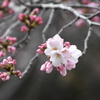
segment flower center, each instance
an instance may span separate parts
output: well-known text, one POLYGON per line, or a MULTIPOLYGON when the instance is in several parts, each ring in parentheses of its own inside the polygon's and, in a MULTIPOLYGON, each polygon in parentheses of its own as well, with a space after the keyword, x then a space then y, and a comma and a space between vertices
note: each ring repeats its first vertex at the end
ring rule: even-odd
POLYGON ((54 49, 53 47, 53 50, 57 50, 56 46, 54 49))
POLYGON ((59 59, 61 56, 60 54, 56 54, 56 55, 59 59))

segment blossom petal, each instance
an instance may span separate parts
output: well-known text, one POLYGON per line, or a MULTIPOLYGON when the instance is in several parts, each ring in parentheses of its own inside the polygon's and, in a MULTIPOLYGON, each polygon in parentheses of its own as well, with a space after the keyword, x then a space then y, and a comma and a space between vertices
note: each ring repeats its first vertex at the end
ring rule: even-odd
POLYGON ((62 66, 60 65, 62 64, 66 65, 67 61, 66 60, 63 56, 59 51, 55 51, 55 53, 54 51, 50 59, 50 60, 52 63, 54 67, 62 66))

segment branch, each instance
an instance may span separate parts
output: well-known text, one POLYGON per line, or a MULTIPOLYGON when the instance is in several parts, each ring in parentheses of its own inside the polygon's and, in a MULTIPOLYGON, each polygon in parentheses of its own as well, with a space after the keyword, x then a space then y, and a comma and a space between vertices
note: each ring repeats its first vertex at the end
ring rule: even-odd
POLYGON ((28 43, 27 42, 29 35, 30 34, 26 34, 25 37, 18 42, 13 45, 13 46, 18 47, 22 47, 23 42, 24 43, 28 43))
POLYGON ((89 38, 91 35, 92 31, 92 27, 90 26, 86 37, 84 41, 84 47, 83 54, 85 54, 88 47, 88 46, 87 43, 88 45, 87 41, 88 43, 89 38))
POLYGON ((62 27, 57 34, 59 34, 60 35, 62 31, 66 28, 70 26, 79 19, 78 18, 77 16, 75 19, 74 19, 70 22, 62 27))
POLYGON ((28 72, 32 67, 33 62, 39 55, 37 52, 33 58, 32 57, 28 65, 24 71, 22 72, 22 76, 19 77, 19 79, 23 79, 28 72))
POLYGON ((54 14, 55 9, 52 9, 47 23, 44 28, 42 32, 43 43, 44 42, 46 41, 45 33, 50 25, 52 21, 54 14))

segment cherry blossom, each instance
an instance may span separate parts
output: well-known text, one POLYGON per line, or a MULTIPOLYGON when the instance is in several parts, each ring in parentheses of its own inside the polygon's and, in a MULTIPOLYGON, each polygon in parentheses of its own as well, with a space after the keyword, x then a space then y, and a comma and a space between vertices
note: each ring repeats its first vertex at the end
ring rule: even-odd
POLYGON ((46 42, 47 43, 45 43, 40 46, 37 47, 40 48, 36 51, 40 54, 45 54, 49 59, 49 61, 47 61, 41 66, 40 70, 42 71, 46 71, 46 73, 51 73, 54 66, 56 68, 57 70, 58 71, 59 71, 62 76, 66 76, 67 72, 67 70, 70 70, 75 68, 76 66, 77 61, 78 63, 78 59, 82 54, 82 52, 78 49, 77 49, 76 45, 70 45, 70 42, 64 42, 64 41, 57 33, 53 38, 49 38, 46 42))

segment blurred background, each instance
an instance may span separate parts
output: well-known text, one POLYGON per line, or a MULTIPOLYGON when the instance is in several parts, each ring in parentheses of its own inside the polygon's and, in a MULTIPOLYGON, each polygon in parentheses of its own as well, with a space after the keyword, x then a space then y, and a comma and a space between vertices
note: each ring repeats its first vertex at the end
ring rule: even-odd
MULTIPOLYGON (((68 71, 67 76, 64 77, 62 76, 54 69, 52 73, 48 74, 39 70, 41 66, 47 59, 45 56, 41 55, 35 60, 34 61, 31 69, 27 74, 22 80, 20 80, 16 77, 12 76, 10 80, 4 82, 0 80, 0 100, 100 100, 100 36, 100 28, 98 27, 93 27, 93 31, 91 36, 88 42, 88 49, 86 52, 86 54, 79 58, 79 62, 77 64, 76 68, 70 71, 68 71)), ((35 54, 38 47, 42 42, 42 35, 41 33, 47 22, 49 17, 50 13, 51 10, 47 9, 42 16, 43 16, 44 24, 32 30, 31 34, 30 39, 26 45, 22 48, 17 49, 17 52, 14 57, 17 61, 16 69, 18 69, 22 71, 23 72, 28 64, 30 60, 35 54)), ((88 30, 87 24, 82 27, 78 27, 74 24, 71 24, 73 25, 69 27, 65 29, 64 29, 60 36, 66 40, 64 41, 68 41, 72 43, 70 44, 74 44, 77 45, 78 49, 82 50, 83 52, 84 46, 84 40, 87 34, 88 30)), ((11 28, 10 30, 8 35, 12 36, 16 36, 18 39, 18 41, 22 39, 27 33, 23 33, 20 31, 20 27, 24 24, 19 21, 17 21, 17 15, 18 15, 20 11, 16 14, 8 15, 3 18, 0 19, 0 34, 1 36, 11 28), (10 27, 15 25, 17 22, 16 26, 12 28, 10 27)), ((50 26, 46 32, 46 39, 52 37, 59 31, 62 26, 70 22, 75 16, 71 13, 69 12, 56 9, 50 26)), ((20 7, 20 5, 16 1, 16 5, 20 7)))

